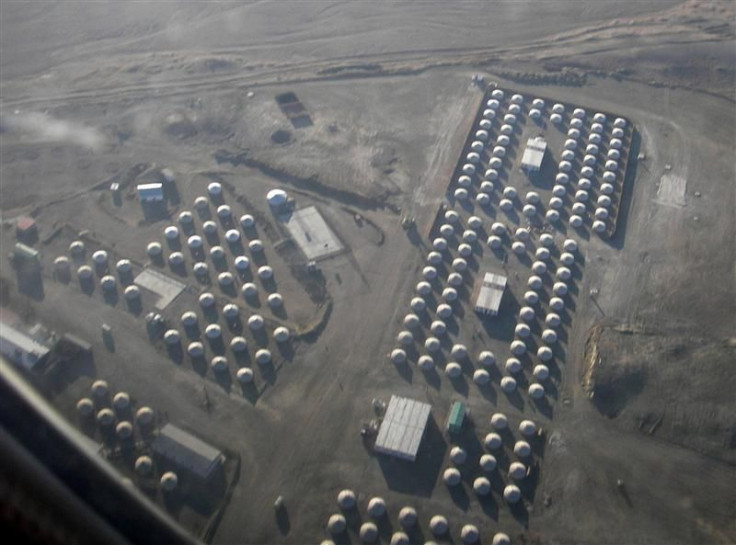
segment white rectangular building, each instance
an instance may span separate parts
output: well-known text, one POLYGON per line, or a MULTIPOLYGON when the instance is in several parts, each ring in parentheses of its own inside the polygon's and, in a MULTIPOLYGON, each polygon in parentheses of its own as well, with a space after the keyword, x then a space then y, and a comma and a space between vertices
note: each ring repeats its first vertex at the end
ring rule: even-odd
POLYGON ((507 278, 501 275, 492 273, 486 273, 482 283, 476 290, 474 310, 480 314, 494 316, 498 314, 503 295, 507 282, 507 278))
POLYGON ((427 425, 431 408, 429 404, 397 396, 392 396, 389 403, 378 433, 374 448, 376 452, 393 456, 414 462, 427 425))
POLYGON ((527 144, 522 157, 521 166, 522 169, 528 172, 536 172, 540 171, 541 167, 547 147, 546 141, 541 137, 537 136, 528 139, 527 144))
POLYGON ((49 348, 39 343, 29 336, 18 330, 5 324, 0 324, 0 353, 10 361, 22 367, 27 370, 33 370, 49 353, 49 348))
POLYGON ((330 228, 316 207, 310 206, 297 210, 282 218, 293 239, 299 246, 308 260, 320 260, 338 254, 344 249, 340 241, 330 228))
POLYGON ((137 191, 140 202, 160 202, 164 200, 163 185, 162 183, 145 183, 137 185, 137 191))

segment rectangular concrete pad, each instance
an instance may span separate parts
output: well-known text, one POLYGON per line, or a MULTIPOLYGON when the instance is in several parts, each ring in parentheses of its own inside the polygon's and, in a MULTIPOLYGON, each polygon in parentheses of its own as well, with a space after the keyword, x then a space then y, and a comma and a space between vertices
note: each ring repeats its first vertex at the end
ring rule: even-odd
POLYGON ((187 287, 184 283, 178 281, 155 270, 149 269, 145 269, 135 278, 134 282, 141 287, 159 295, 159 298, 155 305, 156 309, 163 310, 187 287))
POLYGON ((657 193, 657 202, 662 204, 676 206, 685 206, 686 202, 685 197, 687 181, 681 177, 665 174, 661 178, 657 193))
POLYGON ((291 235, 309 260, 319 260, 336 254, 344 250, 342 245, 320 214, 316 207, 312 206, 294 211, 291 215, 285 218, 284 222, 291 235))
POLYGON ((392 396, 388 405, 385 415, 378 433, 375 445, 375 452, 386 454, 413 461, 415 460, 429 417, 431 406, 428 404, 409 399, 396 396, 392 396))

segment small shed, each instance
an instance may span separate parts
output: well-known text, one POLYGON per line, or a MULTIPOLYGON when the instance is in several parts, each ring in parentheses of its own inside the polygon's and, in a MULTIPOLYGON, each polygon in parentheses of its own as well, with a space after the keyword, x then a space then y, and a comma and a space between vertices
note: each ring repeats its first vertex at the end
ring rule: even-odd
POLYGON ((35 220, 28 216, 24 216, 17 219, 15 227, 16 227, 16 237, 19 241, 32 242, 36 240, 38 235, 37 226, 35 220))
POLYGON ((455 401, 451 407, 447 423, 447 429, 450 434, 458 434, 461 432, 467 412, 465 404, 459 401, 455 401))
POLYGON ((474 296, 475 303, 474 310, 480 314, 494 316, 498 314, 501 302, 507 281, 507 277, 494 273, 486 273, 482 282, 475 291, 474 296))
POLYGON ((164 200, 163 183, 146 183, 137 185, 137 191, 139 199, 141 203, 150 202, 161 202, 164 200))

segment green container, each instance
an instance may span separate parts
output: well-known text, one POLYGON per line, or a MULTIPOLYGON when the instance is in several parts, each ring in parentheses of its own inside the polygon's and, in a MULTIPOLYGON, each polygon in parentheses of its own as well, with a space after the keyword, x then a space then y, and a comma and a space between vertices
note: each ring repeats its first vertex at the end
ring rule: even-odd
POLYGON ((461 432, 464 421, 467 411, 464 403, 456 400, 451 407, 447 424, 447 429, 450 433, 457 434, 461 432))

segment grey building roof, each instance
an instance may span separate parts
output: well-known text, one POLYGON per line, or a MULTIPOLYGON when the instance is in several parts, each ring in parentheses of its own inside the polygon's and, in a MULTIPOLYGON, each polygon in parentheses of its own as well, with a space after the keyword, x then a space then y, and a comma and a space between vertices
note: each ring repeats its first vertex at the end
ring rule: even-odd
POLYGON ((27 335, 6 324, 0 324, 0 337, 3 341, 0 345, 4 354, 7 357, 15 361, 15 356, 14 351, 19 350, 28 355, 28 360, 33 362, 33 364, 46 356, 49 352, 49 348, 37 342, 27 335))
POLYGON ((480 312, 492 314, 497 314, 500 306, 504 290, 505 290, 507 280, 504 276, 492 273, 486 273, 475 303, 475 310, 480 312))
POLYGON ((415 460, 428 420, 431 408, 429 404, 397 396, 392 396, 389 403, 378 433, 374 448, 376 452, 382 453, 413 461, 415 460))
POLYGON ((220 451, 185 431, 169 423, 164 425, 152 444, 153 451, 159 455, 202 478, 207 479, 222 461, 223 456, 220 451))

